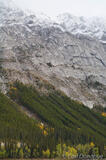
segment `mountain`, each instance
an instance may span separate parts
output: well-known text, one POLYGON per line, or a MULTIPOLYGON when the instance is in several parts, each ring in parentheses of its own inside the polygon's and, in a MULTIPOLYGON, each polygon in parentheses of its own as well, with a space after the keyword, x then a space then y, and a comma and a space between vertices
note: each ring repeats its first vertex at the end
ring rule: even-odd
POLYGON ((13 1, 11 0, 0 0, 0 6, 1 10, 3 8, 13 8, 11 7, 15 8, 16 8, 16 7, 13 1))
POLYGON ((105 43, 101 42, 101 40, 90 35, 78 34, 72 33, 56 20, 52 20, 44 14, 37 14, 30 12, 24 11, 19 8, 17 8, 13 2, 8 0, 0 0, 0 159, 9 158, 9 159, 38 158, 73 158, 73 156, 81 159, 80 155, 95 155, 97 160, 99 155, 106 157, 106 112, 106 52, 105 43))
MULTIPOLYGON (((42 77, 42 79, 46 80, 53 85, 58 89, 62 91, 68 96, 75 100, 82 101, 86 106, 92 107, 95 103, 96 105, 100 104, 104 106, 106 105, 105 97, 106 93, 106 51, 105 44, 103 44, 97 39, 88 36, 82 35, 74 35, 66 30, 64 27, 55 21, 52 20, 48 17, 42 14, 38 15, 29 12, 25 12, 20 9, 16 7, 12 7, 8 5, 8 1, 5 0, 6 5, 1 3, 0 10, 0 73, 0 87, 3 93, 6 93, 9 88, 9 84, 14 82, 17 80, 26 84, 31 84, 36 86, 37 77, 42 77)), ((1 0, 0 3, 5 1, 1 0)))
POLYGON ((103 43, 106 43, 106 18, 96 17, 89 18, 81 17, 77 17, 72 15, 68 13, 63 13, 65 14, 60 14, 62 15, 57 16, 57 21, 64 29, 73 34, 78 35, 82 35, 89 36, 95 38, 99 40, 103 43))

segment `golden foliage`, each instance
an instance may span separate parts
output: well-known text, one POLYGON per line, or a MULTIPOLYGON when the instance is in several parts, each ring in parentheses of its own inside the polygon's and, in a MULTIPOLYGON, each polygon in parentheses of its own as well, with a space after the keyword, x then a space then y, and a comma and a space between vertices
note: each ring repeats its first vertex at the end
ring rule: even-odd
POLYGON ((50 156, 50 150, 48 148, 46 151, 42 151, 44 159, 45 158, 49 158, 50 156))
POLYGON ((106 117, 106 112, 102 112, 102 114, 101 115, 105 117, 106 117))
POLYGON ((45 130, 44 129, 43 133, 45 136, 48 135, 47 131, 45 130))
POLYGON ((92 148, 96 145, 92 142, 91 141, 90 145, 92 148))
POLYGON ((11 90, 15 90, 16 91, 18 89, 12 86, 10 89, 11 90))
POLYGON ((43 132, 42 131, 43 135, 47 136, 48 134, 48 128, 45 127, 43 123, 39 123, 41 124, 38 124, 38 126, 43 132))
POLYGON ((45 124, 41 123, 37 125, 39 126, 38 127, 42 130, 44 129, 44 125, 45 124))

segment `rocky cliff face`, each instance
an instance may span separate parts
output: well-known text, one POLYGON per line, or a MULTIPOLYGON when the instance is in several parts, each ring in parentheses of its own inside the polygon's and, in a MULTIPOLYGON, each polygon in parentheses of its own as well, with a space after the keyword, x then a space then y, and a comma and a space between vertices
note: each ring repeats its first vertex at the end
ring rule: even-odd
POLYGON ((75 35, 83 35, 92 37, 97 39, 103 43, 106 43, 106 18, 100 17, 84 18, 86 17, 77 17, 72 15, 68 13, 62 13, 64 14, 60 14, 57 18, 57 21, 63 28, 69 32, 73 33, 75 35))
POLYGON ((22 11, 18 9, 11 9, 11 7, 4 7, 1 4, 0 17, 0 87, 4 93, 7 91, 9 83, 11 83, 17 80, 27 84, 32 84, 36 86, 37 77, 41 77, 46 80, 52 84, 58 89, 62 90, 69 96, 74 99, 78 100, 91 107, 95 104, 99 104, 106 105, 105 99, 106 91, 106 50, 105 46, 98 40, 83 35, 77 36, 72 34, 68 32, 57 23, 54 22, 47 18, 46 19, 42 18, 39 19, 36 15, 32 14, 27 14, 22 11))

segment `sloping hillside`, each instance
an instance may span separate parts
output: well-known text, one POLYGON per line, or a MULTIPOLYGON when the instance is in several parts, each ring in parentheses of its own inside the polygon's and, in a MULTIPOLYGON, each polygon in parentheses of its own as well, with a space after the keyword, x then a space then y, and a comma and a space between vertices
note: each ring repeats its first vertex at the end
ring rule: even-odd
MULTIPOLYGON (((27 87, 24 85, 19 83, 15 83, 15 86, 11 88, 10 92, 9 93, 12 99, 16 101, 19 104, 25 107, 32 112, 37 114, 38 117, 44 122, 50 126, 58 128, 65 129, 68 131, 70 141, 74 143, 78 143, 78 141, 82 143, 86 143, 86 142, 91 140, 92 139, 96 141, 102 141, 106 142, 106 128, 105 123, 106 125, 106 119, 100 115, 98 115, 94 112, 79 102, 73 101, 62 93, 58 91, 55 90, 51 92, 46 94, 38 92, 35 88, 31 87, 27 87), (74 136, 74 140, 72 134, 72 132, 74 136), (81 138, 80 139, 80 140, 77 139, 81 138)), ((63 132, 63 134, 67 134, 67 132, 63 132)))
MULTIPOLYGON (((106 117, 100 115, 94 112, 82 104, 78 102, 74 101, 69 98, 63 93, 57 90, 49 84, 45 83, 45 91, 43 85, 43 90, 39 90, 32 86, 26 86, 21 83, 17 82, 13 85, 12 84, 8 93, 9 98, 1 93, 0 94, 0 144, 5 143, 5 150, 0 149, 0 157, 4 157, 15 158, 19 157, 22 158, 21 156, 25 157, 43 157, 47 158, 47 152, 49 155, 49 157, 57 157, 57 145, 62 144, 70 145, 75 147, 77 153, 77 144, 85 144, 83 147, 85 148, 87 143, 88 144, 92 142, 94 143, 93 147, 95 146, 99 148, 99 154, 104 153, 104 147, 106 144, 106 117), (26 113, 22 112, 21 107, 25 108, 31 113, 36 117, 29 118, 26 113), (17 147, 18 142, 22 146, 18 148, 17 147)), ((90 153, 90 150, 93 149, 89 144, 89 153, 87 149, 86 154, 90 153)))
POLYGON ((18 140, 25 140, 26 142, 30 142, 31 134, 34 133, 36 135, 41 135, 40 130, 37 126, 38 121, 34 121, 26 116, 26 115, 20 112, 20 106, 15 103, 12 101, 7 97, 1 93, 0 94, 0 141, 6 139, 11 140, 9 139, 18 140), (30 134, 29 132, 30 130, 30 134))

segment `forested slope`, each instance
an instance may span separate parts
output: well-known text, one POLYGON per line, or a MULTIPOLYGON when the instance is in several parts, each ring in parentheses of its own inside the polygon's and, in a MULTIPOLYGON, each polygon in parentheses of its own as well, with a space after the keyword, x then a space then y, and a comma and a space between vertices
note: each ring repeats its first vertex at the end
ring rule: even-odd
POLYGON ((35 89, 32 87, 27 87, 22 84, 18 83, 16 83, 14 87, 11 89, 10 94, 11 98, 17 102, 25 107, 26 107, 31 111, 37 114, 39 118, 50 126, 67 130, 68 134, 65 132, 62 132, 63 136, 66 133, 66 137, 69 135, 69 138, 71 142, 76 143, 83 142, 81 143, 86 143, 86 142, 91 140, 92 139, 96 141, 102 141, 106 142, 106 125, 105 127, 106 122, 106 118, 94 112, 79 102, 74 101, 69 98, 62 93, 58 91, 55 90, 49 93, 45 94, 40 93, 35 89), (74 134, 74 138, 73 140, 73 136, 74 134))
MULTIPOLYGON (((66 145, 75 147, 74 150, 71 148, 77 155, 79 151, 76 146, 79 144, 85 145, 79 147, 87 150, 86 154, 89 154, 92 149, 92 154, 94 147, 98 147, 98 153, 101 154, 105 152, 104 147, 105 149, 106 143, 106 117, 101 116, 100 114, 96 113, 85 106, 82 103, 74 101, 69 98, 63 93, 54 89, 52 86, 48 85, 48 92, 40 92, 35 88, 31 86, 26 86, 21 83, 17 82, 11 86, 9 91, 7 95, 0 94, 0 142, 2 145, 2 141, 5 145, 5 152, 0 149, 0 158, 6 158, 4 157, 15 158, 19 158, 26 157, 24 158, 33 157, 55 157, 59 154, 57 154, 58 147, 62 147, 62 154, 64 153, 64 149, 61 145, 65 144, 66 145), (20 110, 21 106, 27 108, 30 112, 35 114, 39 118, 35 119, 30 118, 20 110), (21 144, 21 148, 16 149, 19 142, 21 144), (90 144, 94 143, 93 148, 90 144), (90 150, 88 151, 87 146, 90 150)), ((69 146, 66 150, 70 153, 69 146)))

